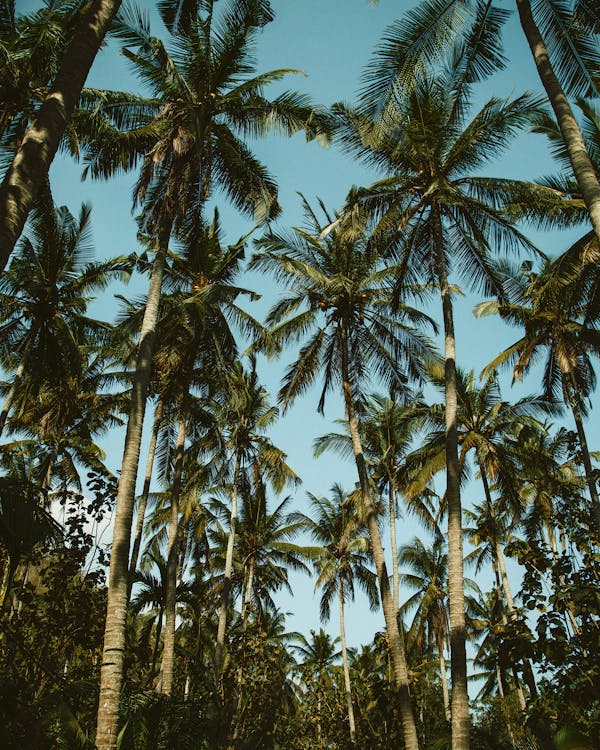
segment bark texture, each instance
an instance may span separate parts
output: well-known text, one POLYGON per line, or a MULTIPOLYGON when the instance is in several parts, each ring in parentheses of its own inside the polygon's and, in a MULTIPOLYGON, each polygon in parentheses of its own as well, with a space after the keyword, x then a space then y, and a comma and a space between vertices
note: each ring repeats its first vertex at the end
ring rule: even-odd
POLYGON ((581 410, 574 385, 571 382, 572 374, 563 372, 563 379, 565 382, 566 399, 570 406, 575 422, 586 478, 592 504, 592 508, 597 534, 600 539, 600 503, 597 490, 596 482, 594 478, 593 469, 582 417, 581 410))
POLYGON ((93 0, 66 52, 51 90, 39 109, 34 120, 29 127, 0 188, 0 272, 4 269, 11 253, 22 231, 29 212, 56 153, 67 124, 76 105, 92 64, 108 30, 121 4, 121 0, 93 0))
POLYGON ((389 490, 389 509, 390 531, 390 538, 393 572, 393 601, 397 611, 399 608, 399 579, 398 554, 396 528, 396 507, 395 490, 393 480, 390 478, 388 482, 389 490))
POLYGON ((220 682, 227 621, 227 611, 231 586, 231 581, 233 569, 233 558, 238 510, 238 497, 237 488, 241 463, 239 453, 237 453, 233 481, 231 500, 230 529, 227 546, 222 594, 219 615, 215 656, 215 664, 216 680, 220 682))
POLYGON ((452 732, 452 750, 470 750, 470 726, 467 678, 464 583, 462 525, 462 512, 460 490, 460 475, 458 453, 456 355, 453 311, 445 258, 441 242, 437 242, 437 270, 442 302, 445 348, 444 352, 445 366, 445 441, 447 482, 446 495, 448 518, 448 553, 450 632, 452 692, 451 706, 452 732))
POLYGON ((185 444, 185 415, 180 416, 177 440, 171 493, 170 514, 168 532, 168 553, 166 577, 165 606, 165 622, 163 644, 163 653, 161 671, 161 692, 166 695, 171 695, 173 683, 174 670, 177 588, 177 577, 179 553, 178 535, 179 525, 179 501, 181 485, 185 444))
POLYGON ((149 291, 141 331, 119 483, 117 495, 108 587, 107 613, 100 681, 100 692, 97 722, 96 743, 97 750, 116 750, 118 731, 119 705, 122 687, 126 621, 129 587, 129 551, 135 496, 135 489, 139 459, 147 392, 151 374, 161 289, 169 234, 161 238, 152 269, 149 291))
POLYGON ((340 632, 345 689, 350 736, 351 743, 355 744, 355 737, 356 733, 354 712, 353 708, 351 687, 345 629, 344 592, 343 581, 340 581, 339 594, 340 618, 340 632))
POLYGON ((394 675, 394 680, 399 700, 399 707, 406 750, 418 750, 419 746, 413 710, 410 697, 408 671, 403 638, 398 626, 397 613, 389 583, 389 579, 369 478, 358 427, 349 373, 349 354, 346 334, 342 326, 341 334, 342 384, 346 411, 367 522, 378 579, 381 602, 385 620, 394 675))
POLYGON ((136 527, 129 568, 130 581, 129 585, 131 593, 131 587, 136 574, 144 526, 145 516, 149 494, 157 442, 161 423, 164 404, 162 398, 159 398, 155 411, 153 427, 148 452, 146 471, 142 493, 137 512, 136 527))

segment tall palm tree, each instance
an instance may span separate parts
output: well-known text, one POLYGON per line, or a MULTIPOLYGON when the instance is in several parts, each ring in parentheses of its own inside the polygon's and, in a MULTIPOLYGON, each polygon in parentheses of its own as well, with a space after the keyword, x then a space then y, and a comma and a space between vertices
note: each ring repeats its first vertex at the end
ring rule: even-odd
POLYGON ((152 37, 146 24, 133 12, 119 25, 119 34, 125 45, 125 53, 154 97, 140 104, 127 95, 110 97, 105 119, 88 151, 91 174, 102 177, 143 162, 136 188, 136 199, 145 205, 145 229, 154 237, 156 249, 138 353, 130 414, 118 491, 110 575, 105 644, 105 663, 102 671, 97 736, 98 750, 114 750, 117 736, 118 704, 122 681, 122 654, 127 598, 128 559, 136 480, 147 389, 150 376, 163 274, 171 232, 182 228, 185 214, 198 216, 216 182, 238 208, 263 218, 275 211, 275 184, 263 166, 254 158, 243 139, 277 130, 288 134, 308 126, 313 110, 305 99, 289 93, 269 101, 263 94, 264 87, 285 75, 283 70, 254 76, 252 52, 258 28, 265 23, 267 3, 256 0, 236 0, 220 14, 214 12, 210 1, 205 16, 192 21, 188 29, 175 28, 172 55, 161 41, 152 37))
POLYGON ((540 274, 532 274, 528 265, 510 274, 513 297, 505 302, 493 301, 482 303, 476 307, 476 314, 485 315, 497 313, 509 323, 524 328, 523 336, 502 352, 484 369, 484 374, 502 365, 513 366, 513 380, 521 380, 534 361, 545 351, 546 355, 543 378, 544 391, 548 399, 561 395, 564 402, 571 410, 575 423, 597 531, 600 535, 600 502, 583 422, 587 412, 586 402, 595 385, 595 372, 591 357, 600 354, 600 331, 594 318, 588 318, 585 301, 578 302, 570 298, 566 300, 564 288, 553 283, 551 266, 542 270, 540 274))
POLYGON ((248 372, 239 361, 225 377, 226 396, 217 417, 220 427, 216 436, 208 436, 216 445, 219 460, 223 468, 222 476, 229 484, 231 503, 229 522, 229 531, 218 625, 215 664, 216 676, 220 678, 227 623, 227 610, 229 605, 238 515, 238 501, 240 489, 254 487, 260 484, 259 480, 264 479, 279 493, 287 483, 297 484, 300 480, 286 462, 286 455, 271 442, 265 434, 278 416, 278 409, 270 405, 267 392, 258 380, 255 357, 252 357, 248 372))
MULTIPOLYGON (((372 479, 379 493, 388 496, 388 514, 389 518, 394 607, 399 608, 399 581, 396 522, 399 511, 398 493, 402 493, 409 481, 409 468, 405 460, 418 430, 422 426, 426 407, 420 403, 416 394, 407 389, 402 396, 393 393, 388 398, 376 393, 370 396, 360 417, 360 426, 366 458, 372 479)), ((334 450, 344 457, 353 455, 350 434, 330 433, 316 439, 314 443, 316 458, 325 450, 334 450)), ((435 526, 435 520, 419 496, 412 494, 406 497, 409 509, 430 525, 435 526)))
POLYGON ((529 519, 525 516, 523 524, 527 533, 535 537, 545 537, 555 559, 560 555, 555 520, 557 502, 563 498, 580 497, 584 486, 584 480, 580 473, 572 454, 572 436, 563 428, 552 434, 548 425, 524 428, 515 438, 509 438, 510 447, 519 455, 518 470, 519 492, 525 510, 529 510, 529 519))
POLYGON ((437 651, 446 719, 451 722, 449 690, 446 669, 445 650, 448 643, 449 629, 449 615, 447 597, 448 557, 442 537, 436 536, 429 548, 417 537, 412 542, 401 547, 399 555, 399 563, 411 571, 401 575, 401 583, 415 592, 404 603, 401 610, 403 614, 415 608, 409 632, 420 648, 426 643, 437 651))
POLYGON ((79 379, 88 362, 84 347, 107 343, 110 326, 87 315, 87 307, 94 294, 105 288, 113 276, 128 270, 125 257, 99 263, 93 260, 93 246, 91 240, 91 208, 84 204, 77 219, 66 207, 55 207, 50 192, 46 189, 37 204, 26 233, 9 267, 0 280, 0 352, 3 368, 15 372, 0 414, 0 435, 14 405, 19 402, 24 409, 33 403, 42 387, 52 384, 61 385, 71 378, 79 379))
POLYGON ((0 148, 3 152, 3 160, 14 155, 35 115, 36 110, 47 94, 69 43, 81 19, 82 3, 65 0, 44 3, 37 9, 21 15, 14 0, 4 0, 0 17, 0 45, 2 49, 2 60, 0 64, 0 85, 2 104, 0 115, 0 148))
POLYGON ((377 592, 376 575, 369 567, 370 559, 368 538, 361 535, 362 530, 355 508, 339 484, 334 484, 331 489, 331 498, 317 498, 309 492, 310 506, 310 515, 297 513, 293 516, 311 536, 312 540, 319 545, 319 551, 314 563, 317 579, 314 588, 321 589, 320 612, 322 620, 329 621, 331 602, 337 594, 339 600, 341 645, 350 737, 351 743, 355 744, 356 732, 349 667, 345 625, 345 601, 354 599, 356 583, 367 593, 371 608, 377 607, 377 592))
POLYGON ((511 101, 491 99, 468 121, 467 116, 473 70, 455 55, 444 74, 429 78, 417 76, 408 93, 398 93, 394 105, 375 117, 338 105, 338 137, 344 148, 383 170, 387 176, 368 188, 357 190, 352 200, 380 217, 381 230, 401 229, 404 241, 396 249, 397 272, 404 283, 419 280, 435 284, 441 296, 444 332, 445 424, 451 630, 452 702, 453 742, 456 750, 469 749, 469 721, 465 637, 461 501, 457 422, 456 342, 450 273, 453 269, 473 286, 493 289, 502 296, 502 280, 492 264, 491 251, 504 244, 511 248, 530 245, 499 209, 510 195, 522 190, 534 196, 546 190, 510 180, 477 176, 478 171, 505 149, 518 130, 527 124, 535 111, 534 102, 526 95, 511 101))
MULTIPOLYGON (((142 570, 136 572, 136 593, 131 603, 133 612, 137 614, 150 606, 152 618, 155 622, 154 647, 152 651, 152 659, 149 669, 147 680, 147 686, 151 687, 156 676, 156 666, 160 645, 166 601, 166 595, 167 561, 162 557, 157 549, 151 547, 145 551, 142 570)), ((187 602, 190 597, 190 584, 182 580, 177 587, 176 598, 177 602, 187 602)))
POLYGON ((244 494, 237 529, 237 554, 242 563, 243 586, 241 612, 243 624, 247 621, 254 599, 259 597, 269 582, 274 583, 279 580, 283 583, 287 582, 287 570, 308 572, 305 561, 315 556, 315 549, 293 543, 294 539, 302 529, 302 523, 286 511, 291 498, 285 498, 272 512, 268 512, 266 493, 266 488, 262 482, 244 494))
MULTIPOLYGON (((121 4, 121 0, 93 0, 86 10, 62 58, 51 87, 25 134, 0 187, 0 270, 4 270, 9 257, 23 229, 29 213, 51 165, 96 55, 121 4)), ((14 6, 10 3, 3 5, 3 15, 14 16, 14 6)))
MULTIPOLYGON (((154 365, 162 383, 162 399, 171 399, 176 408, 179 427, 174 453, 170 498, 171 514, 169 522, 167 596, 161 688, 167 695, 171 691, 173 672, 175 621, 175 591, 177 573, 180 495, 184 485, 182 478, 186 437, 189 435, 194 404, 192 396, 194 390, 215 388, 215 378, 208 374, 231 365, 236 353, 236 344, 230 325, 231 319, 255 333, 261 328, 249 315, 241 310, 236 301, 241 294, 254 295, 234 284, 244 250, 243 241, 230 248, 222 247, 218 215, 216 211, 213 220, 207 227, 197 222, 182 251, 172 258, 169 271, 170 293, 162 298, 158 332, 159 340, 154 356, 154 365)), ((196 407, 194 421, 199 426, 204 422, 196 407)))
POLYGON ((263 252, 252 260, 253 267, 270 272, 291 288, 291 292, 272 308, 267 318, 270 327, 265 344, 267 352, 276 352, 288 343, 308 339, 286 372, 279 396, 285 409, 322 374, 323 384, 318 409, 323 411, 327 394, 335 386, 341 387, 379 583, 381 600, 388 633, 407 749, 416 750, 418 743, 409 693, 408 676, 402 638, 399 630, 385 562, 374 500, 357 417, 357 407, 363 397, 365 383, 370 374, 377 374, 388 387, 395 383, 400 387, 406 378, 420 379, 423 373, 423 359, 431 354, 431 344, 427 337, 412 325, 431 326, 432 322, 427 316, 405 305, 391 306, 392 276, 385 270, 381 259, 390 253, 390 237, 373 235, 373 225, 363 216, 357 216, 352 229, 335 223, 325 214, 329 231, 324 231, 315 214, 305 201, 308 227, 289 234, 268 233, 258 242, 263 252))
MULTIPOLYGON (((419 73, 446 58, 449 48, 454 47, 471 82, 483 80, 506 65, 501 39, 502 28, 510 12, 494 5, 492 0, 451 0, 447 2, 425 0, 389 28, 375 58, 366 72, 363 100, 371 110, 391 105, 397 92, 413 86, 415 70, 419 73)), ((536 66, 537 72, 555 116, 581 194, 587 208, 596 236, 600 241, 600 182, 568 98, 597 96, 598 61, 597 42, 600 25, 597 10, 593 4, 574 0, 558 4, 550 0, 540 0, 533 4, 528 0, 516 0, 520 23, 536 66)))

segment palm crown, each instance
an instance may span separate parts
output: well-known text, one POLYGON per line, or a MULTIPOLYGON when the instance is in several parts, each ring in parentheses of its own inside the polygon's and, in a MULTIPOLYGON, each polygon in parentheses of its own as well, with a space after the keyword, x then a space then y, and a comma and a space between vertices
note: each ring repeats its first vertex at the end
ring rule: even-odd
MULTIPOLYGON (((436 328, 428 316, 406 305, 391 306, 393 273, 385 268, 381 257, 389 252, 389 237, 377 237, 372 233, 373 225, 363 216, 357 218, 356 226, 349 230, 338 226, 325 233, 315 214, 305 200, 308 228, 297 228, 290 234, 267 233, 258 243, 263 252, 253 258, 252 267, 271 272, 293 290, 273 307, 266 318, 270 328, 265 344, 268 352, 275 352, 286 344, 310 336, 301 349, 298 358, 287 370, 279 396, 285 407, 314 383, 319 373, 323 373, 323 384, 318 409, 323 411, 327 394, 331 388, 341 383, 344 358, 351 363, 350 380, 357 399, 367 375, 374 372, 388 385, 402 386, 408 378, 419 379, 423 376, 423 358, 431 355, 432 345, 427 336, 415 326, 436 328)), ((325 211, 325 224, 332 224, 332 218, 325 211)))
POLYGON ((97 131, 88 145, 88 169, 93 176, 107 176, 118 170, 129 169, 142 160, 142 167, 135 189, 136 199, 147 203, 149 227, 174 222, 176 228, 183 222, 185 208, 201 207, 208 200, 215 181, 237 208, 263 219, 276 213, 276 185, 264 166, 253 156, 244 139, 274 132, 289 134, 305 128, 308 137, 313 137, 324 122, 303 95, 286 92, 273 99, 265 97, 264 88, 293 71, 280 69, 256 75, 253 47, 258 27, 256 12, 264 3, 250 0, 232 2, 220 15, 214 13, 211 1, 209 11, 183 28, 173 28, 171 47, 151 35, 147 18, 135 8, 123 12, 115 33, 124 41, 124 53, 150 94, 149 98, 133 97, 129 94, 99 92, 98 101, 90 99, 89 106, 103 105, 97 131))

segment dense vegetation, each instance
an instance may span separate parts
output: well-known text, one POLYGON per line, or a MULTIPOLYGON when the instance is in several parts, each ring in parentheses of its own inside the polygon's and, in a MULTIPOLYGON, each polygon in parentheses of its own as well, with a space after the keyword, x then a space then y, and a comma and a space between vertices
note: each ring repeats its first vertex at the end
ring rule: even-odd
POLYGON ((596 1, 516 0, 518 15, 546 96, 483 97, 489 77, 507 65, 501 37, 509 11, 484 0, 425 0, 391 26, 367 63, 357 102, 324 108, 300 93, 272 88, 294 70, 262 71, 255 55, 259 32, 275 18, 269 0, 160 0, 161 37, 138 6, 106 1, 56 0, 29 14, 18 14, 13 0, 0 0, 0 143, 4 181, 0 189, 0 258, 10 258, 0 278, 0 363, 3 373, 0 425, 0 745, 4 748, 90 750, 384 748, 476 750, 598 750, 600 746, 600 509, 597 456, 585 433, 593 405, 600 340, 600 111, 595 100, 600 73, 600 7, 596 1), (290 229, 278 202, 277 181, 252 151, 260 138, 301 132, 372 167, 378 181, 350 189, 341 208, 303 200, 305 222, 290 229), (54 203, 48 167, 57 148, 83 161, 86 176, 103 181, 129 171, 135 180, 132 209, 138 221, 138 252, 98 261, 90 237, 92 207, 83 205, 78 216, 54 203), (345 418, 313 445, 316 456, 332 451, 356 467, 353 487, 332 479, 328 496, 311 494, 310 476, 298 477, 270 430, 299 396, 314 395, 319 413, 331 396, 343 404, 345 418), (515 341, 477 373, 456 360, 455 299, 463 290, 477 296, 476 316, 495 315, 515 329, 515 341), (527 130, 545 135, 557 160, 557 173, 537 182, 494 176, 494 162, 527 130), (136 93, 82 87, 108 27, 142 85, 136 93), (291 572, 312 576, 320 604, 311 633, 288 632, 277 594, 292 587, 291 572), (383 613, 386 628, 356 650, 346 643, 346 607, 358 596, 383 613), (148 276, 145 298, 121 298, 118 320, 96 320, 89 305, 135 273, 148 276), (256 273, 271 275, 281 292, 262 322, 249 313, 256 273), (535 246, 530 233, 541 226, 580 237, 554 259, 535 246), (220 219, 225 201, 251 220, 253 231, 229 245, 220 219), (508 402, 501 392, 500 373, 541 381, 536 394, 508 402), (260 381, 258 361, 287 361, 279 393, 271 396, 260 381), (120 472, 110 471, 101 443, 119 429, 125 441, 120 472), (418 518, 420 537, 409 538, 398 517, 418 518), (479 503, 464 503, 464 487, 475 487, 479 503), (295 505, 301 478, 309 500, 295 505))

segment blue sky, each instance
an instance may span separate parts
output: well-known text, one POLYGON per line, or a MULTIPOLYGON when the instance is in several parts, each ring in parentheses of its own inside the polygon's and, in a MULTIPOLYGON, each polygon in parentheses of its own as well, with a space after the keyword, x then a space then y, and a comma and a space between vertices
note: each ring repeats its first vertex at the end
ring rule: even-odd
MULTIPOLYGON (((384 29, 412 5, 402 0, 382 0, 376 5, 363 0, 272 0, 277 19, 259 34, 257 52, 259 71, 288 67, 302 69, 306 75, 289 76, 283 87, 308 92, 316 102, 327 105, 339 100, 352 101, 359 87, 360 76, 384 29)), ((302 222, 299 191, 312 202, 318 195, 332 211, 340 207, 352 184, 368 184, 379 177, 333 147, 323 148, 299 135, 291 139, 271 138, 253 145, 257 154, 279 181, 283 226, 296 225, 302 222)), ((272 440, 288 453, 289 463, 304 481, 295 494, 295 508, 306 510, 306 490, 323 495, 335 481, 350 489, 356 480, 354 465, 325 456, 316 461, 312 457, 312 439, 330 430, 332 420, 344 417, 340 401, 332 397, 324 418, 316 413, 317 396, 311 392, 296 403, 272 431, 272 440)), ((76 212, 82 200, 92 202, 94 235, 98 256, 107 257, 136 250, 136 226, 130 214, 132 176, 120 177, 108 183, 80 182, 81 167, 58 157, 51 172, 55 200, 76 212)), ((457 357, 460 367, 478 372, 499 350, 516 338, 516 332, 508 330, 497 320, 475 320, 470 310, 479 299, 469 296, 456 302, 457 357)), ((515 17, 508 22, 505 35, 509 67, 481 86, 475 97, 474 106, 493 96, 519 96, 524 90, 539 91, 539 83, 515 17)), ((542 136, 523 135, 503 160, 487 169, 487 173, 529 179, 555 171, 542 136)), ((292 576, 293 598, 283 593, 278 600, 283 611, 294 613, 288 620, 289 630, 319 629, 317 597, 313 596, 312 583, 307 577, 292 576)), ((94 64, 90 85, 136 91, 136 84, 116 46, 111 42, 94 64)), ((384 627, 381 613, 370 614, 365 600, 359 599, 350 609, 347 625, 349 642, 354 645, 371 640, 375 631, 384 627)), ((259 318, 280 293, 268 279, 252 274, 242 282, 264 295, 251 309, 259 318)), ((228 243, 248 232, 249 224, 217 198, 228 243)), ((261 362, 261 372, 268 391, 275 394, 285 365, 285 359, 275 363, 261 362)), ((568 235, 529 233, 546 252, 556 253, 567 246, 568 235)), ((105 444, 110 469, 119 469, 123 435, 113 435, 105 444)), ((95 304, 93 313, 112 321, 119 305, 109 294, 95 304)), ((409 519, 399 521, 399 544, 426 533, 409 519)), ((534 377, 520 389, 503 388, 505 398, 516 398, 536 388, 534 377)), ((145 292, 147 281, 137 278, 122 293, 129 297, 145 292)), ((479 500, 477 488, 469 486, 464 493, 465 506, 479 500)), ((38 3, 24 0, 17 6, 24 12, 38 3)), ((439 320, 438 303, 434 301, 428 312, 439 320)), ((334 610, 329 630, 337 632, 337 616, 334 610)))

